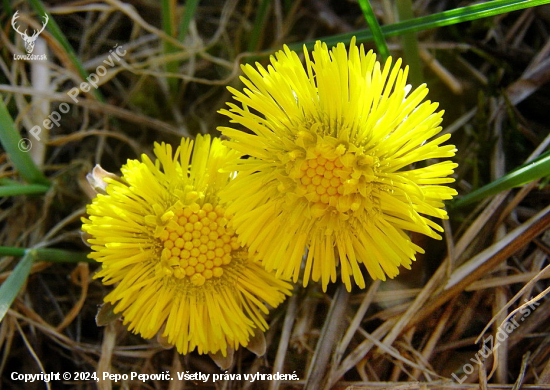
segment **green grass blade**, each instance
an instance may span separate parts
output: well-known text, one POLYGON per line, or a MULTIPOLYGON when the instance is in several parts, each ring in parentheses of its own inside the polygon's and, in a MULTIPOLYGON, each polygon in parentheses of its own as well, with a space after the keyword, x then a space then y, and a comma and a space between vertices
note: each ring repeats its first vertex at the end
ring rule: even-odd
POLYGON ((406 21, 392 25, 384 32, 386 36, 393 36, 400 35, 404 32, 416 32, 434 28, 441 27, 498 15, 510 12, 540 5, 550 3, 550 0, 496 0, 454 9, 406 21))
POLYGON ((28 249, 23 248, 19 248, 11 247, 0 246, 0 256, 9 256, 20 257, 24 256, 27 250, 28 249))
POLYGON ((35 250, 35 261, 41 261, 59 263, 76 263, 81 262, 96 263, 96 261, 87 257, 87 253, 51 248, 40 248, 35 250))
POLYGON ((519 167, 506 175, 476 190, 469 194, 449 203, 451 208, 458 208, 478 201, 487 197, 509 189, 523 185, 533 181, 550 175, 550 150, 532 161, 519 167))
POLYGON ((22 256, 22 258, 9 276, 0 287, 0 322, 2 320, 18 294, 28 277, 33 263, 38 261, 57 262, 95 262, 88 258, 84 252, 76 252, 50 248, 32 249, 26 249, 0 246, 0 255, 9 256, 22 256))
MULTIPOLYGON (((422 63, 419 55, 417 38, 415 32, 403 33, 401 39, 403 50, 404 58, 410 70, 410 76, 409 80, 413 87, 417 87, 423 83, 424 79, 422 69, 422 63)), ((397 0, 396 3, 399 19, 401 21, 413 19, 412 0, 397 0)))
POLYGON ((25 195, 42 194, 48 191, 49 187, 44 185, 34 184, 28 185, 12 185, 0 186, 0 196, 4 197, 7 196, 25 195))
MULTIPOLYGON (((63 48, 83 80, 89 76, 76 53, 50 13, 46 9, 41 0, 29 0, 32 6, 39 16, 48 15, 49 19, 47 26, 48 31, 50 32, 63 48)), ((105 102, 102 93, 97 89, 93 88, 91 91, 94 96, 101 102, 105 102)))
MULTIPOLYGON (((174 11, 173 7, 175 6, 175 2, 171 0, 163 0, 161 3, 161 9, 162 21, 163 31, 172 38, 174 35, 174 27, 172 21, 172 15, 174 15, 174 11)), ((165 47, 173 47, 170 42, 165 42, 165 47)))
POLYGON ((19 185, 19 182, 16 181, 8 178, 0 178, 0 186, 7 185, 19 185))
POLYGON ((4 0, 2 1, 3 5, 5 14, 10 15, 13 13, 12 8, 10 4, 10 0, 4 0))
POLYGON ((183 17, 181 22, 178 37, 178 41, 183 42, 186 36, 189 29, 189 26, 194 17, 199 4, 199 0, 187 0, 185 3, 185 9, 183 17))
POLYGON ((49 182, 32 160, 28 152, 24 152, 19 148, 26 144, 17 131, 10 115, 2 99, 0 99, 0 142, 4 148, 16 169, 24 180, 30 183, 41 184, 45 186, 49 186, 49 182))
POLYGON ((22 258, 9 276, 0 287, 0 321, 2 321, 5 315, 15 299, 29 275, 33 261, 33 257, 30 250, 22 258))
MULTIPOLYGON (((168 36, 173 37, 175 33, 175 31, 173 23, 173 19, 175 3, 171 0, 163 0, 161 4, 161 10, 162 24, 163 30, 168 36)), ((176 49, 171 42, 164 41, 163 44, 165 54, 173 53, 176 49)), ((177 66, 177 62, 171 62, 166 65, 167 69, 172 68, 175 63, 177 66)))
POLYGON ((373 11, 369 0, 359 0, 359 4, 372 34, 374 41, 383 61, 381 62, 385 62, 390 55, 390 53, 383 33, 376 17, 373 11))
POLYGON ((258 48, 258 44, 261 32, 266 18, 268 13, 269 6, 271 2, 270 0, 262 0, 256 15, 253 28, 250 37, 248 44, 248 52, 255 52, 258 48))
MULTIPOLYGON (((175 15, 176 2, 172 0, 163 0, 161 3, 161 11, 163 31, 169 36, 174 38, 175 30, 173 20, 173 15, 175 15)), ((165 64, 166 73, 176 73, 179 66, 179 61, 170 61, 165 64)), ((174 78, 167 78, 167 81, 172 97, 177 93, 178 80, 174 78)), ((168 55, 177 51, 177 49, 171 42, 163 41, 163 48, 164 54, 168 55)))
MULTIPOLYGON (((386 38, 412 32, 417 32, 431 29, 498 15, 505 13, 550 3, 550 0, 496 0, 459 8, 434 14, 416 18, 381 27, 383 33, 386 38)), ((365 30, 360 30, 350 33, 340 34, 318 39, 324 42, 329 46, 333 46, 340 42, 349 42, 354 35, 358 42, 365 42, 374 40, 370 29, 365 30)), ((287 45, 294 50, 301 50, 304 44, 309 49, 313 48, 316 40, 287 45)))
POLYGON ((30 249, 0 246, 0 256, 14 256, 19 257, 23 256, 28 252, 32 250, 34 261, 41 261, 59 263, 69 263, 84 262, 95 263, 95 260, 88 258, 86 253, 53 248, 44 248, 30 249))

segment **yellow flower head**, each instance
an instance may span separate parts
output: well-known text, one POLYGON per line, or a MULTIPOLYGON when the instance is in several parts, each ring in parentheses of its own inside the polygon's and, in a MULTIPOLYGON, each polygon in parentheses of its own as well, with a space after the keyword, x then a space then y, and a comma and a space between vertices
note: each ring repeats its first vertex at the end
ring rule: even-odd
POLYGON ((290 285, 278 279, 258 264, 249 260, 246 250, 242 248, 232 227, 232 216, 219 204, 218 193, 230 180, 230 173, 221 171, 221 167, 237 157, 237 153, 222 145, 219 139, 210 140, 209 136, 198 136, 193 152, 193 142, 185 138, 173 156, 171 145, 155 144, 154 152, 157 158, 154 163, 144 154, 141 161, 130 159, 122 169, 121 179, 107 178, 106 194, 99 194, 88 207, 89 219, 83 219, 83 229, 93 250, 89 256, 102 264, 101 270, 95 275, 106 285, 117 285, 103 300, 114 305, 114 313, 122 313, 123 320, 130 330, 147 338, 153 337, 160 329, 165 340, 183 354, 197 349, 199 353, 226 354, 228 347, 235 350, 240 346, 246 346, 257 329, 266 330, 267 324, 263 316, 268 310, 265 303, 275 308, 289 293, 290 285))
POLYGON ((382 68, 372 51, 365 53, 363 46, 357 47, 353 38, 348 52, 342 43, 329 51, 326 44, 316 43, 311 59, 305 48, 305 68, 297 54, 286 47, 271 58, 271 65, 266 69, 259 64, 242 66, 246 77, 241 78, 246 87, 243 92, 229 88, 238 104, 227 103, 231 109, 219 111, 250 131, 246 132, 226 127, 219 129, 232 140, 227 145, 251 157, 237 161, 233 168, 239 172, 236 179, 221 193, 222 200, 230 202, 228 210, 235 215, 234 224, 240 239, 260 255, 267 270, 276 269, 279 275, 297 280, 301 271, 304 248, 308 249, 303 272, 304 286, 310 278, 315 281, 322 280, 323 289, 336 280, 338 264, 342 280, 350 291, 352 276, 358 286, 364 288, 365 284, 359 264, 363 264, 373 279, 396 277, 400 264, 409 269, 416 252, 424 251, 412 242, 404 230, 418 232, 439 239, 442 228, 427 217, 447 218, 442 200, 451 199, 457 192, 444 184, 455 181, 449 177, 457 165, 449 160, 429 165, 423 160, 453 157, 456 150, 452 145, 441 146, 450 136, 433 137, 441 131, 442 111, 436 112, 438 104, 423 100, 429 91, 424 84, 409 94, 411 88, 406 83, 408 68, 402 69, 400 59, 392 66, 390 58, 382 68))

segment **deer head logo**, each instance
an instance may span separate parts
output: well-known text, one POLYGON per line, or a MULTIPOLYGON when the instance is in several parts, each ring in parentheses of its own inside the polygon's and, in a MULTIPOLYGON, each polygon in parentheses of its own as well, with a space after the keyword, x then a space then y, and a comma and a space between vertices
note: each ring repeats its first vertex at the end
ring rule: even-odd
POLYGON ((15 31, 21 35, 24 41, 26 51, 29 55, 33 52, 35 41, 45 28, 49 20, 47 15, 44 16, 44 23, 42 27, 39 31, 35 31, 31 37, 26 34, 27 30, 24 32, 19 31, 19 29, 16 25, 16 20, 19 16, 17 10, 12 19, 11 24, 15 31))

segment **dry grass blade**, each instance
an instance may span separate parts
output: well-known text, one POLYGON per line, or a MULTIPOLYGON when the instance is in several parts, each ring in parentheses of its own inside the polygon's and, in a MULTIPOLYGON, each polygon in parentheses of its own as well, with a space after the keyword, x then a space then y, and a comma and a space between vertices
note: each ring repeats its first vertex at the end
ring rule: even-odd
POLYGON ((322 387, 322 383, 326 380, 327 364, 331 360, 332 354, 338 340, 342 335, 345 318, 344 314, 346 309, 350 294, 342 283, 338 288, 336 293, 333 299, 317 344, 314 355, 309 363, 309 367, 307 371, 305 389, 318 389, 322 387))
MULTIPOLYGON (((496 320, 498 316, 515 303, 517 299, 521 297, 521 295, 539 280, 546 274, 549 274, 550 268, 550 264, 547 267, 532 277, 524 287, 500 310, 486 326, 476 340, 476 344, 491 324, 496 320)), ((550 290, 549 288, 537 295, 537 296, 526 302, 506 316, 501 322, 498 327, 503 323, 507 321, 516 313, 524 307, 529 306, 531 303, 536 302, 545 296, 550 290)))
POLYGON ((550 226, 550 206, 548 206, 525 223, 508 234, 500 240, 453 271, 443 290, 457 289, 457 285, 464 285, 469 281, 478 279, 473 273, 480 274, 491 269, 499 262, 516 252, 545 230, 550 226))
POLYGON ((537 384, 541 384, 541 385, 545 384, 550 385, 550 359, 546 364, 542 372, 537 381, 537 384))
MULTIPOLYGON (((39 366, 41 372, 45 372, 46 371, 40 359, 37 355, 34 349, 30 343, 25 335, 25 333, 22 329, 17 320, 13 320, 28 350, 38 366, 39 366)), ((48 390, 51 390, 51 386, 49 382, 45 382, 45 385, 48 390)))
POLYGON ((166 123, 131 111, 108 104, 99 102, 94 100, 81 98, 75 103, 70 96, 66 94, 52 93, 47 94, 35 91, 33 89, 20 87, 14 87, 6 85, 0 85, 0 91, 7 92, 25 94, 29 95, 48 96, 53 100, 60 102, 73 103, 88 109, 99 112, 111 115, 120 119, 124 119, 133 123, 142 125, 171 134, 183 136, 185 132, 166 123))
POLYGON ((454 271, 449 280, 438 295, 430 300, 430 303, 416 315, 415 321, 408 325, 410 326, 425 318, 446 302, 463 290, 471 283, 478 279, 524 246, 550 226, 550 206, 548 206, 521 226, 510 233, 502 240, 485 250, 454 271))
MULTIPOLYGON (((297 314, 298 299, 297 295, 293 295, 289 300, 288 305, 287 312, 285 316, 283 326, 275 360, 273 364, 273 373, 283 372, 284 364, 287 357, 287 352, 290 342, 291 331, 297 314)), ((273 381, 270 385, 269 390, 277 390, 280 386, 280 381, 273 381)))
POLYGON ((521 366, 520 373, 516 381, 512 390, 520 390, 525 376, 525 372, 527 368, 528 362, 530 357, 530 353, 528 353, 523 356, 521 366))
POLYGON ((80 263, 76 268, 71 275, 75 284, 79 284, 81 287, 81 295, 76 303, 66 315, 62 322, 56 327, 56 331, 61 331, 69 325, 75 319, 82 309, 87 295, 89 283, 89 265, 85 263, 80 263))
MULTIPOLYGON (((449 319, 454 311, 454 302, 451 302, 447 307, 442 315, 439 319, 436 327, 434 331, 431 335, 424 348, 422 351, 422 357, 424 361, 429 361, 443 333, 446 329, 446 326, 449 319)), ((412 373, 412 377, 418 379, 422 372, 421 370, 415 369, 412 373)))
POLYGON ((418 295, 411 305, 408 306, 407 310, 399 319, 387 336, 384 338, 383 342, 386 346, 390 347, 409 323, 417 316, 418 312, 422 307, 426 307, 426 303, 430 297, 438 288, 445 275, 445 269, 442 265, 418 295))
POLYGON ((112 389, 112 384, 110 379, 103 379, 103 372, 112 372, 112 368, 111 364, 113 355, 113 351, 115 347, 116 343, 116 333, 115 329, 116 325, 115 323, 111 323, 105 327, 103 342, 101 346, 101 353, 100 358, 97 365, 97 374, 100 379, 98 385, 101 390, 108 390, 112 389))
POLYGON ((351 352, 350 352, 342 362, 332 377, 332 382, 327 385, 332 386, 347 372, 362 360, 376 344, 372 340, 379 340, 386 335, 396 321, 388 320, 376 329, 371 335, 371 337, 367 338, 362 342, 351 352))
POLYGON ((359 326, 371 304, 374 300, 379 286, 381 282, 379 280, 375 280, 365 295, 357 311, 344 336, 340 342, 335 352, 336 359, 335 363, 339 363, 341 357, 348 346, 353 336, 357 330, 359 326))

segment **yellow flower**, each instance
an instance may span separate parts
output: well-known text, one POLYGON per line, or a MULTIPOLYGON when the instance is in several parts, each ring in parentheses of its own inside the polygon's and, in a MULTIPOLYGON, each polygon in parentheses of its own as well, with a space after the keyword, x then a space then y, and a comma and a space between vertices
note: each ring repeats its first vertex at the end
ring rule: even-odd
POLYGON ((265 331, 268 326, 264 318, 268 311, 266 303, 274 308, 283 301, 291 286, 248 259, 247 251, 237 242, 237 237, 231 225, 232 217, 218 202, 218 193, 230 180, 230 173, 220 171, 221 166, 238 157, 236 153, 224 146, 219 139, 210 140, 209 136, 198 136, 193 152, 193 141, 184 139, 173 157, 171 145, 155 144, 154 152, 158 160, 154 162, 143 154, 142 161, 130 160, 121 169, 123 175, 119 180, 111 176, 104 179, 107 184, 104 194, 99 194, 88 207, 89 219, 83 218, 83 229, 93 250, 90 257, 101 263, 101 269, 96 275, 105 285, 116 285, 103 301, 113 304, 115 313, 122 313, 123 320, 130 330, 146 338, 151 338, 161 331, 161 336, 183 355, 196 349, 201 353, 222 353, 225 357, 228 350, 247 345, 257 329, 265 331))
POLYGON ((231 165, 238 173, 235 180, 221 192, 222 201, 229 202, 228 210, 235 215, 234 225, 241 240, 260 256, 267 270, 277 270, 278 275, 297 281, 302 269, 304 285, 321 278, 323 289, 336 280, 338 265, 347 290, 351 289, 351 276, 362 289, 365 284, 359 263, 363 265, 374 280, 398 275, 400 265, 409 269, 416 252, 424 253, 422 249, 413 243, 405 231, 417 232, 439 239, 442 228, 428 217, 447 218, 442 200, 451 199, 456 191, 444 185, 455 181, 449 177, 457 165, 450 161, 428 164, 423 160, 453 157, 456 150, 452 145, 441 146, 450 136, 433 137, 441 131, 442 111, 436 112, 438 104, 423 100, 429 91, 424 84, 409 94, 411 88, 406 83, 408 68, 402 69, 400 59, 392 66, 391 57, 382 68, 372 51, 365 53, 363 46, 357 47, 353 38, 348 52, 342 43, 329 52, 325 43, 316 43, 311 59, 305 48, 305 68, 297 54, 286 47, 271 58, 271 65, 266 69, 259 64, 242 66, 246 77, 241 78, 246 87, 243 92, 229 88, 238 104, 227 103, 231 109, 219 111, 249 130, 245 131, 224 127, 219 130, 231 139, 226 145, 250 157, 231 165), (303 268, 302 263, 306 247, 307 254, 303 268))

